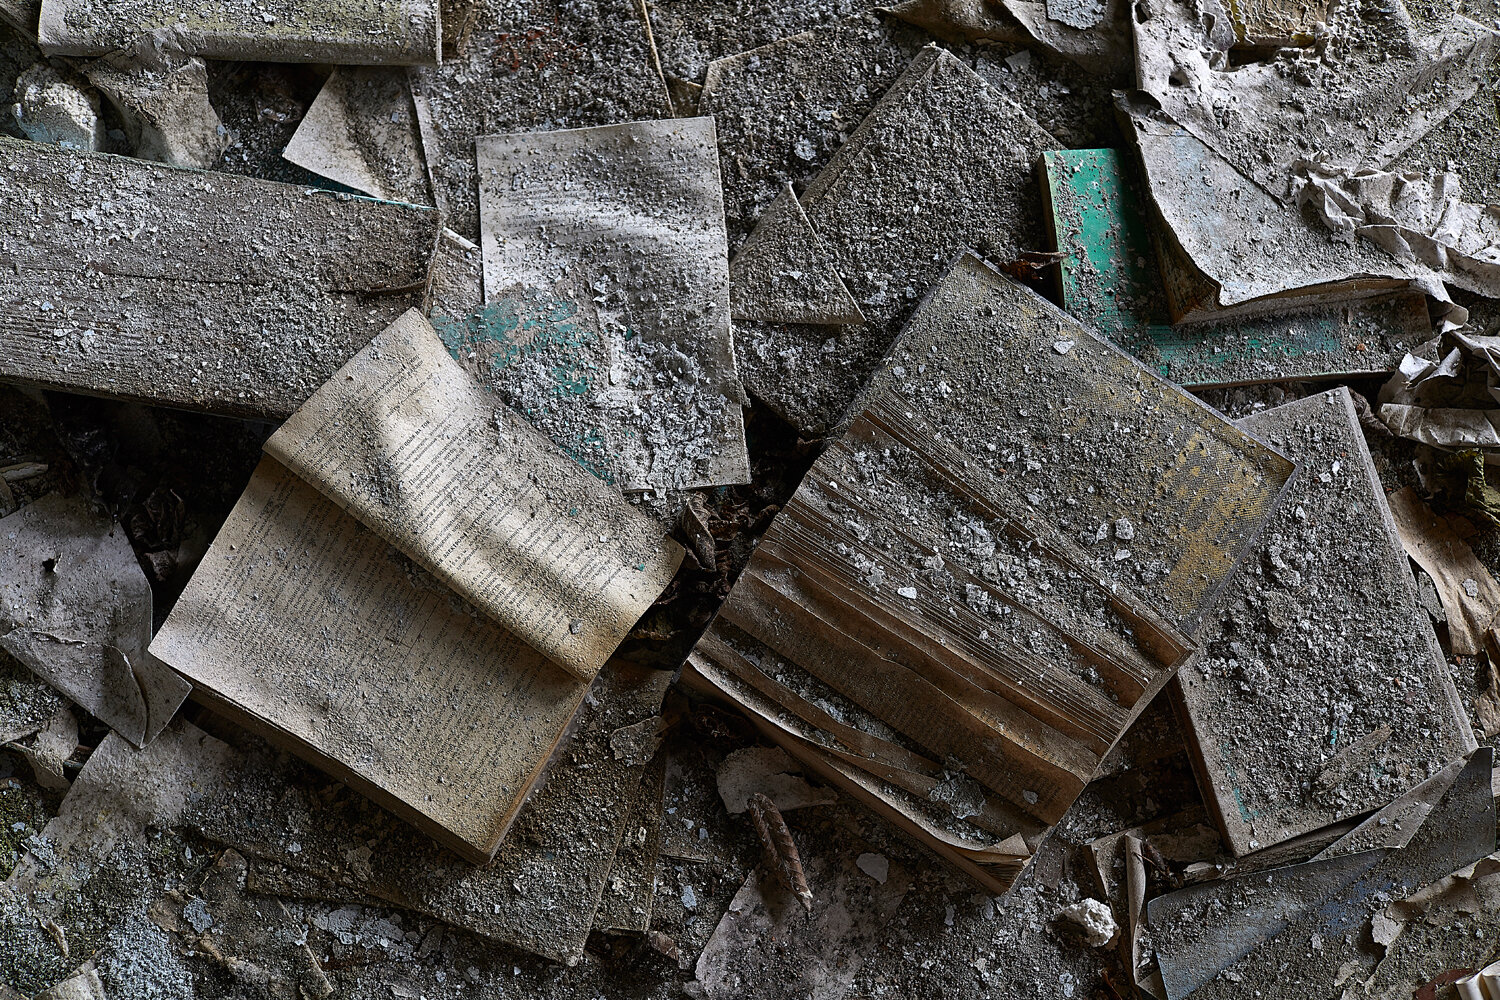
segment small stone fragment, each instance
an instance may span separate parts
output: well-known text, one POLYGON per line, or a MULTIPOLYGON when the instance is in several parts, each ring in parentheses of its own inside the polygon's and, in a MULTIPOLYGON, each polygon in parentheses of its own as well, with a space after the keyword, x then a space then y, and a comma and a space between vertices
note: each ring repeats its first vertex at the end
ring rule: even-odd
POLYGON ((1058 913, 1057 918, 1075 925, 1082 931, 1087 946, 1096 948, 1105 946, 1113 940, 1118 932, 1118 928, 1111 910, 1107 904, 1097 899, 1086 898, 1065 908, 1058 913))
POLYGON ((11 109, 18 126, 30 140, 95 152, 103 147, 104 130, 99 118, 98 100, 67 81, 46 62, 38 62, 20 74, 14 84, 15 102, 11 109))
POLYGON ((861 871, 879 883, 884 884, 889 876, 889 859, 883 855, 867 852, 858 856, 855 863, 861 871))

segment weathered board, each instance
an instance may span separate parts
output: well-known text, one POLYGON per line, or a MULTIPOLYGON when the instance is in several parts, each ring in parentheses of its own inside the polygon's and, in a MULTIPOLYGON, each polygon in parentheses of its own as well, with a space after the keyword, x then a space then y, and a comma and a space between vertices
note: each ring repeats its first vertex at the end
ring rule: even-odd
POLYGON ((1413 580, 1347 389, 1340 388, 1250 416, 1239 423, 1300 463, 1300 474, 1230 583, 1203 636, 1204 647, 1179 670, 1176 687, 1204 799, 1236 856, 1270 846, 1384 805, 1475 747, 1472 732, 1413 580))
POLYGON ((269 419, 284 419, 380 331, 425 296, 440 229, 440 214, 432 209, 339 195, 295 185, 175 168, 109 154, 90 154, 0 137, 0 213, 8 222, 0 236, 0 379, 41 387, 211 412, 269 419))
POLYGON ((314 4, 301 0, 219 0, 211 4, 164 0, 42 0, 39 35, 42 48, 51 55, 98 55, 128 46, 140 35, 170 28, 188 53, 221 60, 371 64, 418 64, 439 62, 440 34, 439 3, 435 0, 328 0, 314 4))
POLYGON ((1058 263, 1062 306, 1173 382, 1198 387, 1305 378, 1329 378, 1394 371, 1403 355, 1433 335, 1424 296, 1414 293, 1265 317, 1177 326, 1171 325, 1165 286, 1157 262, 1156 236, 1136 168, 1115 149, 1046 151, 1042 155, 1043 189, 1053 249, 1064 255, 1058 263))
MULTIPOLYGON (((766 533, 694 658, 694 670, 788 734, 787 748, 803 758, 818 756, 829 779, 849 788, 852 768, 1004 838, 1056 822, 1127 728, 1191 649, 1200 619, 1292 472, 1291 463, 1176 387, 1164 382, 1037 296, 968 254, 955 263, 916 312, 830 446, 766 533), (783 721, 759 702, 779 705, 783 721), (817 706, 839 705, 838 719, 817 706)), ((884 801, 919 825, 933 821, 885 794, 884 801)))

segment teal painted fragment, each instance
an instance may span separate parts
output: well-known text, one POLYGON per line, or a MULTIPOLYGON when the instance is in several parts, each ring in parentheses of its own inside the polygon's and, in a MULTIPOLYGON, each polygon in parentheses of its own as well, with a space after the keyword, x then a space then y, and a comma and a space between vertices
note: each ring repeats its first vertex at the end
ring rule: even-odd
POLYGON ((1392 371, 1404 352, 1432 334, 1424 301, 1419 294, 1285 315, 1185 326, 1172 326, 1145 193, 1134 166, 1114 149, 1048 151, 1043 154, 1043 183, 1054 248, 1064 254, 1059 266, 1062 306, 1171 381, 1198 386, 1392 371))

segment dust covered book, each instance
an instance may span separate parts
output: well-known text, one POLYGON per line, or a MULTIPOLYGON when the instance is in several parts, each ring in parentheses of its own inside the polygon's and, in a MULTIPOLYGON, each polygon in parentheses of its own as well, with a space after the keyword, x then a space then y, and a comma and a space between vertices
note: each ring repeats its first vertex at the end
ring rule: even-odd
POLYGON ((321 766, 473 861, 490 859, 565 731, 595 674, 674 574, 682 553, 659 526, 562 453, 457 366, 425 319, 412 310, 335 374, 268 442, 261 465, 150 648, 191 681, 198 697, 321 766))
POLYGON ((913 316, 873 381, 854 402, 837 436, 772 525, 691 660, 691 678, 744 705, 765 731, 819 773, 885 814, 997 892, 1015 879, 1039 838, 1075 800, 1106 754, 1192 650, 1203 614, 1291 476, 1293 464, 1172 384, 1165 382, 1039 297, 968 254, 954 265, 913 316))

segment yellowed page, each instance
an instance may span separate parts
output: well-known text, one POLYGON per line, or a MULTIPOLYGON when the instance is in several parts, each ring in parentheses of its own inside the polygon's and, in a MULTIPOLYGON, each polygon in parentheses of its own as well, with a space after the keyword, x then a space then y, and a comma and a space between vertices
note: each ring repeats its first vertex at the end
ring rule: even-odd
POLYGON ((149 650, 192 681, 197 696, 309 759, 476 863, 490 858, 582 700, 587 684, 553 667, 542 655, 471 608, 332 502, 268 456, 261 464, 149 650))
POLYGON ((448 354, 427 320, 414 310, 402 316, 352 359, 270 438, 265 451, 506 628, 578 678, 591 679, 674 575, 683 553, 660 526, 582 468, 472 378, 448 354))

